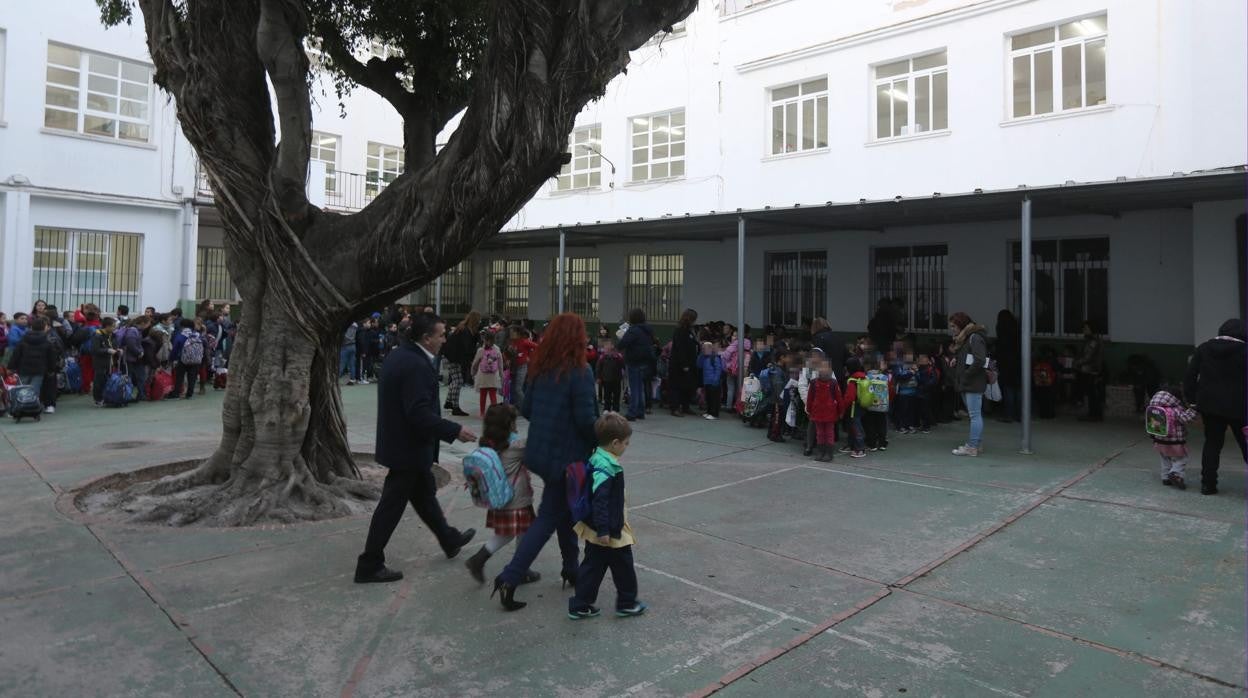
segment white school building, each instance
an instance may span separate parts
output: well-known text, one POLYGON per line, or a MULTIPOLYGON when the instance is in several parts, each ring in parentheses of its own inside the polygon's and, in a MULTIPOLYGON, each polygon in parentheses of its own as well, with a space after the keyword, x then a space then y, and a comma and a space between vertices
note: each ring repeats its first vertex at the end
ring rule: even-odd
MULTIPOLYGON (((737 321, 739 291, 745 323, 797 327, 823 315, 839 333, 861 333, 878 298, 900 298, 912 331, 942 331, 948 314, 961 310, 990 326, 1001 308, 1018 309, 1023 269, 1033 270, 1036 336, 1065 344, 1089 318, 1109 337, 1111 363, 1135 352, 1152 355, 1169 373, 1227 317, 1243 316, 1248 75, 1247 8, 1240 0, 704 0, 692 17, 637 51, 628 70, 578 116, 567 165, 480 251, 415 296, 454 316, 470 309, 541 320, 558 310, 559 240, 566 246, 563 307, 596 322, 616 323, 635 305, 659 323, 672 323, 683 307, 695 307, 703 319, 737 321), (1023 199, 1030 200, 1034 245, 1027 265, 1019 247, 1023 199)), ((55 0, 50 6, 0 6, 0 308, 13 312, 41 296, 66 307, 83 301, 164 306, 194 298, 228 299, 234 293, 222 266, 220 223, 166 97, 150 86, 150 68, 139 26, 103 30, 90 0, 55 0)), ((347 211, 363 206, 400 168, 400 121, 380 99, 356 90, 342 119, 331 87, 317 101, 313 199, 347 211)))

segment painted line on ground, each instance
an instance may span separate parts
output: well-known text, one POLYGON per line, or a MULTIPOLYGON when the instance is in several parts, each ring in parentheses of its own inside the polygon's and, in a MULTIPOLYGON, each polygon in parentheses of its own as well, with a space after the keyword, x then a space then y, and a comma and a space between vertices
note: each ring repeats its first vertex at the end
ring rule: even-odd
POLYGON ((901 484, 924 488, 944 491, 974 496, 980 495, 980 493, 973 492, 938 486, 912 482, 903 480, 874 476, 858 473, 854 473, 825 467, 809 465, 803 465, 798 467, 809 469, 855 477, 901 484))
POLYGON ((657 674, 651 679, 631 686, 619 695, 625 696, 637 694, 655 686, 661 681, 693 667, 739 644, 768 631, 780 624, 786 622, 786 618, 777 618, 757 626, 744 633, 723 642, 717 648, 700 653, 657 674))
POLYGON ((812 621, 793 616, 783 611, 766 606, 699 583, 671 573, 660 570, 638 563, 634 563, 634 567, 660 576, 665 577, 686 585, 761 611, 778 616, 782 620, 792 620, 807 625, 815 625, 812 621))
POLYGON ((403 604, 410 595, 414 579, 410 576, 403 580, 383 615, 367 645, 363 654, 355 663, 347 682, 343 687, 340 693, 340 698, 352 698, 360 683, 363 679, 373 656, 380 645, 382 638, 389 630, 403 604))
POLYGON ((1147 505, 1141 505, 1062 493, 1059 498, 1067 500, 1086 502, 1144 511, 1197 519, 1208 522, 1240 525, 1244 525, 1244 516, 1233 519, 1207 516, 1199 513, 1187 512, 1147 505))
POLYGON ((896 591, 1000 620, 1023 627, 1031 631, 1078 644, 1114 655, 1118 657, 1143 663, 1158 668, 1176 671, 1205 681, 1232 688, 1242 690, 1248 687, 1182 667, 1135 651, 1118 648, 1093 640, 1077 636, 1051 628, 1035 624, 997 612, 976 607, 962 602, 907 588, 896 591))
POLYGON ((629 511, 635 511, 710 492, 770 477, 801 468, 805 466, 794 466, 784 469, 773 471, 744 479, 674 496, 648 503, 629 507, 629 511))

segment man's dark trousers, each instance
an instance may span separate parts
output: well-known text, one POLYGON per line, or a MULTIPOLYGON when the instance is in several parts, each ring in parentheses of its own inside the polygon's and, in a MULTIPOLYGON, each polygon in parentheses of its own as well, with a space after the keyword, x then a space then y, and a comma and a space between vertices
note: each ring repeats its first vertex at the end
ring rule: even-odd
POLYGON ((407 468, 390 470, 384 482, 382 494, 374 513, 366 542, 364 553, 359 556, 356 569, 363 573, 371 573, 381 568, 385 563, 384 551, 409 502, 418 515, 434 534, 445 550, 453 533, 436 498, 436 480, 430 468, 413 466, 407 468))

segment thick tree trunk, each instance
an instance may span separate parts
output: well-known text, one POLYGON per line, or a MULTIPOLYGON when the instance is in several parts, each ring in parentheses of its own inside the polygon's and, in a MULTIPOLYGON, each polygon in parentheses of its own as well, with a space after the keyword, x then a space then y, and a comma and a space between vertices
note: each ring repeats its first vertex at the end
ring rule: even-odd
MULTIPOLYGON (((136 486, 127 499, 146 501, 140 520, 180 525, 192 523, 231 526, 318 520, 359 512, 361 503, 378 497, 377 487, 363 481, 347 444, 346 423, 337 379, 341 333, 323 333, 314 328, 341 324, 322 307, 301 307, 297 318, 287 306, 282 294, 262 278, 240 277, 239 286, 255 291, 239 325, 229 366, 230 374, 222 411, 223 435, 217 450, 199 466, 183 474, 136 486), (315 333, 327 339, 313 339, 315 333)), ((299 275, 283 273, 286 285, 299 275)))

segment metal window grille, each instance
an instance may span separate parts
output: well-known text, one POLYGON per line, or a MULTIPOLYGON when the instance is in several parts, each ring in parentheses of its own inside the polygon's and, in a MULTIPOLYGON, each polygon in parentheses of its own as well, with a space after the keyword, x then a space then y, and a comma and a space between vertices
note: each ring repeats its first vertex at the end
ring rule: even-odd
POLYGON ((873 250, 873 265, 869 311, 873 311, 881 299, 891 299, 901 308, 909 330, 918 332, 929 331, 942 331, 947 328, 946 283, 944 266, 947 255, 947 245, 936 245, 877 248, 873 250))
POLYGON ((767 324, 789 327, 809 327, 814 317, 826 317, 827 285, 827 251, 772 253, 767 256, 767 270, 765 292, 767 303, 767 324))
MULTIPOLYGON (((595 257, 565 258, 565 278, 564 311, 579 314, 584 320, 597 320, 599 316, 600 272, 600 259, 595 257)), ((551 261, 551 287, 550 295, 552 313, 558 310, 558 258, 551 261)))
POLYGON ((509 318, 527 318, 530 285, 528 260, 492 260, 489 283, 491 307, 491 312, 509 318))
MULTIPOLYGON (((1078 239, 1033 241, 1032 261, 1034 309, 1033 316, 1033 334, 1037 336, 1060 337, 1076 337, 1081 335, 1083 322, 1090 321, 1099 334, 1108 334, 1108 298, 1109 238, 1082 238, 1078 239)), ((1017 316, 1021 311, 1021 276, 1023 272, 1020 241, 1011 244, 1011 273, 1008 278, 1007 293, 1011 308, 1017 316)))
MULTIPOLYGON (((464 260, 441 275, 441 302, 440 313, 445 316, 466 316, 473 308, 472 281, 473 266, 471 260, 464 260)), ((409 295, 402 300, 403 304, 437 307, 437 287, 436 282, 427 285, 409 295)))
POLYGON ((64 309, 76 308, 82 304, 93 303, 106 313, 123 304, 138 308, 141 283, 142 235, 35 227, 35 248, 32 262, 33 276, 32 302, 40 299, 64 309))
POLYGON ((233 284, 226 266, 224 248, 199 246, 197 250, 197 268, 196 299, 210 299, 214 301, 236 301, 239 297, 236 289, 233 284))
POLYGON ((625 292, 627 308, 641 308, 651 322, 676 322, 682 310, 681 301, 683 286, 683 254, 667 255, 630 255, 628 259, 628 271, 625 292))

